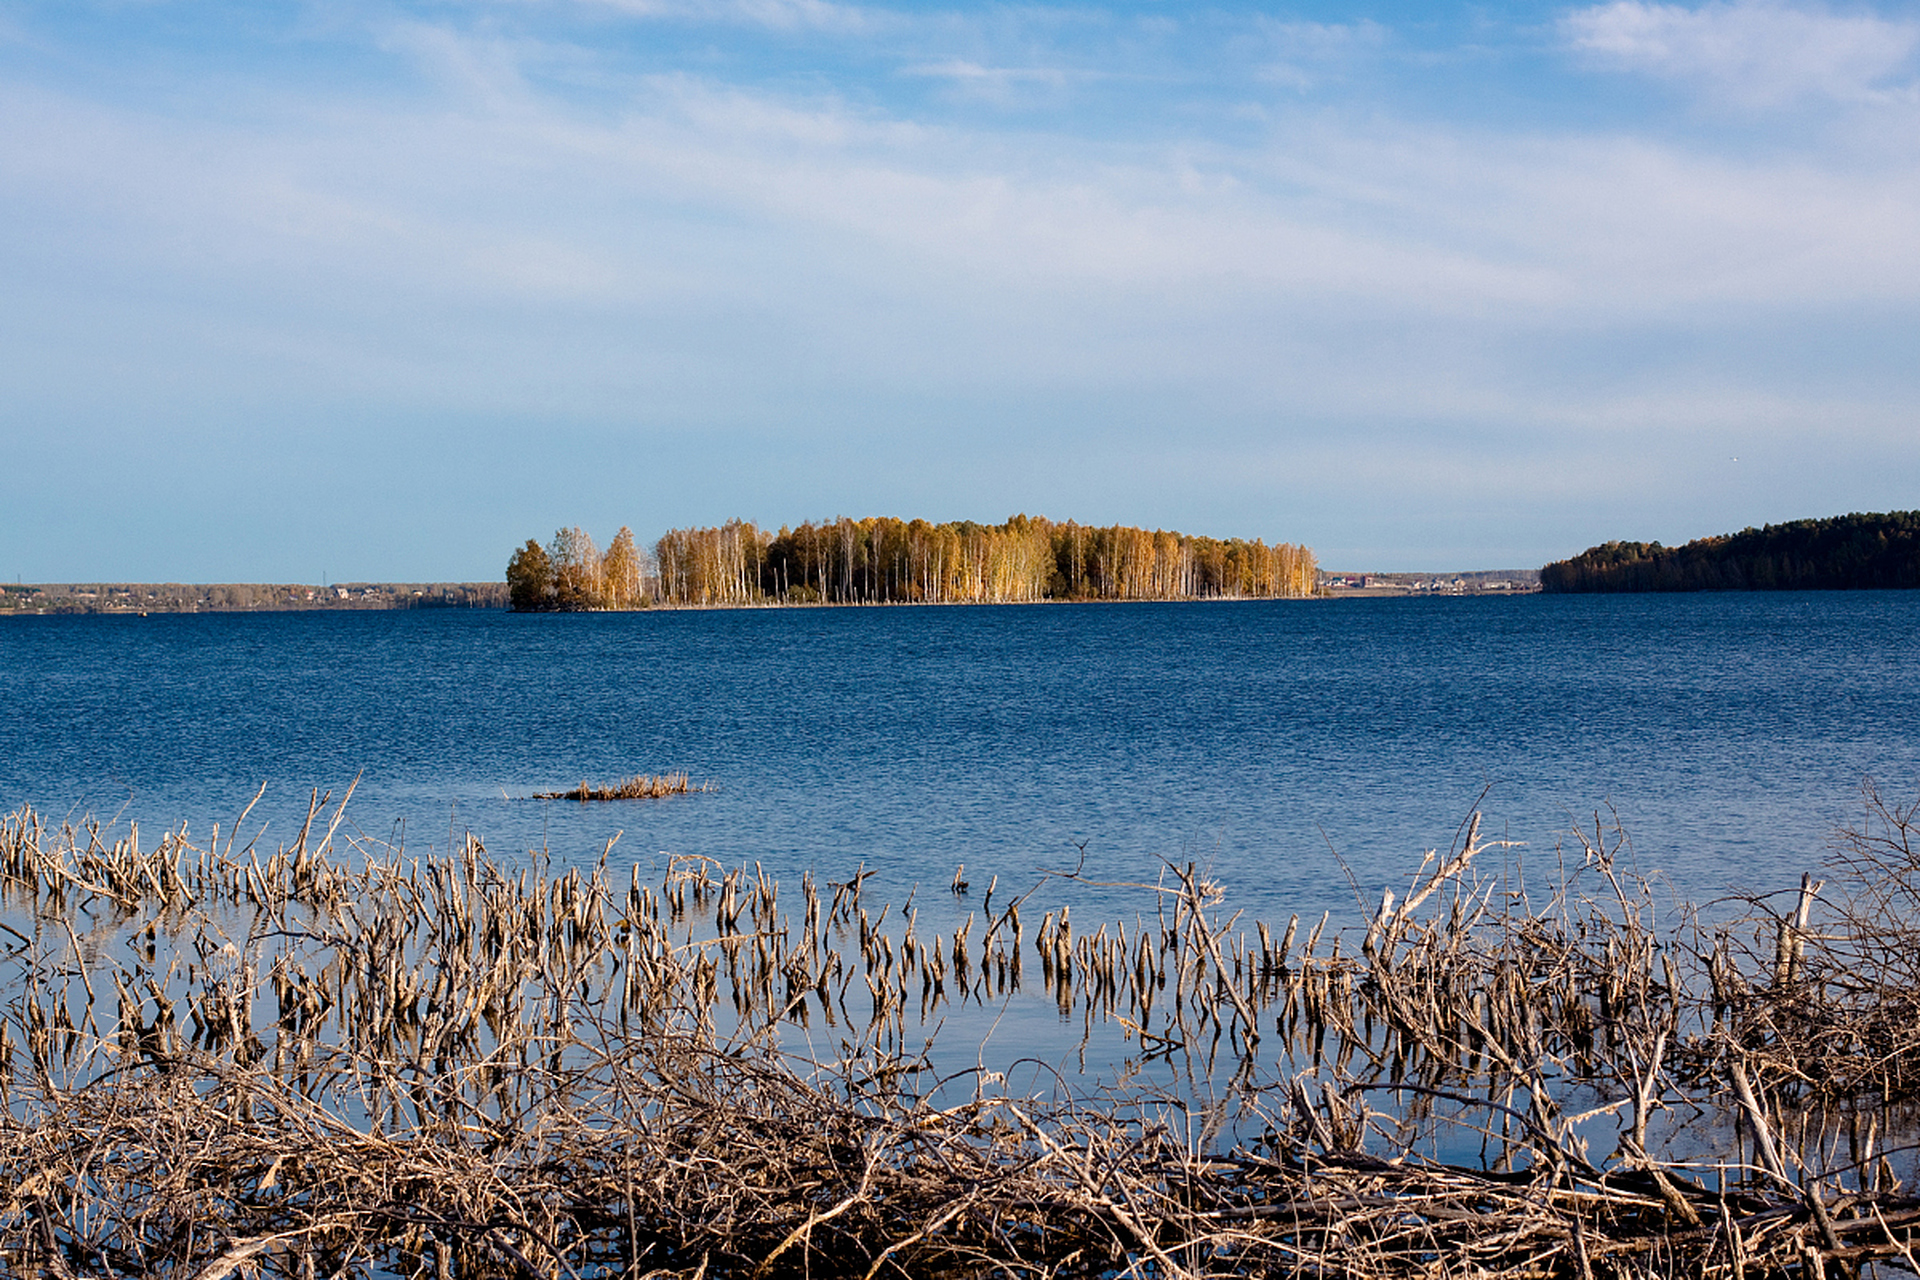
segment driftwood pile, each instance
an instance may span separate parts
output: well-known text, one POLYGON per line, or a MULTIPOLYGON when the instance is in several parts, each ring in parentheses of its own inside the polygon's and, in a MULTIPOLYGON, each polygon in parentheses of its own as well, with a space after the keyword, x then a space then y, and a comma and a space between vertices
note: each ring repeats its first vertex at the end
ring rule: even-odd
POLYGON ((711 783, 692 784, 688 773, 670 772, 659 775, 635 775, 610 784, 597 786, 584 781, 571 790, 535 794, 532 798, 544 800, 567 799, 578 801, 609 801, 633 799, 660 799, 668 796, 707 792, 714 789, 711 783))
POLYGON ((340 837, 341 809, 317 798, 300 839, 269 856, 171 832, 155 846, 16 814, 0 823, 0 882, 10 907, 0 968, 0 1271, 48 1277, 1021 1276, 1839 1276, 1913 1266, 1920 1233, 1912 1123, 1920 1060, 1920 861, 1914 812, 1869 795, 1867 819, 1782 907, 1758 897, 1713 925, 1685 912, 1663 923, 1649 885, 1624 873, 1617 833, 1584 831, 1550 896, 1477 871, 1479 819, 1363 929, 1239 927, 1193 870, 1172 868, 1135 919, 1076 935, 1064 907, 1024 933, 1035 890, 947 936, 918 937, 914 912, 870 914, 857 876, 821 891, 806 878, 796 916, 763 874, 677 859, 657 885, 608 870, 505 866, 472 840, 448 855, 418 859, 340 837), (1140 1067, 1132 1081, 1021 1092, 981 1065, 946 1075, 941 1049, 906 1049, 908 1026, 1019 990, 1027 950, 1062 1013, 1125 1031, 1140 1067))

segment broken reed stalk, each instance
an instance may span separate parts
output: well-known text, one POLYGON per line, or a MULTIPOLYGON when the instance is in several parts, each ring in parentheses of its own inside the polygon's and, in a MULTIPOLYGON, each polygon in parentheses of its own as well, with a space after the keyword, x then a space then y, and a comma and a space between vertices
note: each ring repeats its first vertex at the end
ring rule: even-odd
POLYGON ((865 869, 788 917, 764 871, 674 858, 657 886, 594 868, 503 867, 474 839, 433 858, 366 843, 335 849, 341 815, 317 797, 300 840, 267 856, 167 832, 155 845, 17 814, 0 821, 0 885, 14 906, 0 1022, 0 1266, 13 1275, 167 1278, 378 1273, 414 1276, 1337 1276, 1839 1275, 1916 1248, 1912 1107, 1920 1097, 1914 812, 1877 801, 1830 869, 1841 896, 1752 911, 1713 930, 1686 916, 1662 930, 1651 890, 1616 867, 1617 835, 1581 833, 1578 867, 1540 903, 1502 882, 1467 879, 1479 838, 1409 894, 1432 914, 1383 910, 1358 949, 1320 926, 1251 938, 1215 909, 1218 887, 1179 867, 1149 916, 1075 933, 1066 906, 1048 912, 1033 940, 1044 990, 1087 1027, 1121 1027, 1139 1048, 1134 1084, 1021 1096, 983 1066, 920 1088, 942 1051, 907 1037, 951 1005, 997 1001, 1022 987, 1020 904, 944 937, 918 935, 918 912, 862 903, 865 869), (1680 1158, 1701 1139, 1661 1116, 1722 1116, 1712 1160, 1680 1158), (832 1033, 825 1054, 792 1052, 816 1020, 832 1033), (1796 961, 1777 967, 1782 920, 1796 961))
POLYGON ((609 801, 633 799, 655 799, 676 795, 710 792, 717 789, 711 782, 693 785, 687 773, 678 772, 659 775, 636 775, 605 786, 593 786, 583 781, 573 790, 535 794, 532 798, 544 800, 565 799, 579 801, 609 801))

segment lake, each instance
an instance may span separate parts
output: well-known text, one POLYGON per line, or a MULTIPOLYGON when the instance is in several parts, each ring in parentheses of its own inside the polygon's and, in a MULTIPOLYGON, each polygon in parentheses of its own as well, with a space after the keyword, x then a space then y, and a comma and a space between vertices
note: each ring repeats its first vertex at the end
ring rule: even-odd
MULTIPOLYGON (((1446 848, 1476 801, 1534 872, 1551 864, 1575 821, 1621 823, 1641 871, 1662 871, 1689 898, 1786 887, 1819 861, 1832 829, 1854 817, 1863 778, 1910 799, 1920 785, 1920 592, 1401 599, 1368 601, 801 609, 525 616, 475 611, 35 617, 0 622, 0 806, 159 826, 228 827, 264 782, 243 838, 292 839, 313 787, 338 793, 359 777, 350 815, 363 834, 425 852, 470 829, 506 859, 544 848, 558 862, 626 861, 656 869, 669 851, 839 880, 863 865, 876 873, 868 894, 940 906, 959 863, 978 897, 996 876, 1005 895, 1063 866, 1104 882, 1154 880, 1163 860, 1199 863, 1251 917, 1360 916, 1386 884, 1403 884, 1427 848, 1446 848), (605 804, 526 800, 532 793, 669 769, 717 784, 715 793, 605 804)), ((1138 894, 1116 888, 1111 907, 1131 913, 1138 894)))

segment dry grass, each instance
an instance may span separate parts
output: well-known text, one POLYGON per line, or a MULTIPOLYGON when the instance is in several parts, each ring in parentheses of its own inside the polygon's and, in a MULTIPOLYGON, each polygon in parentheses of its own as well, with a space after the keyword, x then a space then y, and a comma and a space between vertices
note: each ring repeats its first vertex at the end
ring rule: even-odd
POLYGON ((12 903, 0 1052, 9 1105, 0 1122, 0 1259, 9 1274, 77 1277, 404 1276, 1501 1276, 1839 1276, 1881 1259, 1911 1262, 1920 1205, 1907 1183, 1916 1071, 1913 813, 1871 799, 1867 819, 1817 886, 1710 930, 1683 913, 1663 925, 1651 887, 1619 871, 1617 833, 1586 831, 1554 892, 1537 901, 1506 881, 1478 877, 1478 822, 1360 931, 1241 929, 1191 869, 1139 889, 1147 912, 1079 934, 1061 906, 1028 939, 1019 920, 1038 889, 943 937, 869 915, 857 876, 822 893, 803 879, 797 916, 760 872, 677 859, 657 886, 595 869, 506 868, 472 840, 450 855, 415 860, 373 845, 339 851, 340 810, 317 799, 301 839, 267 857, 170 832, 155 847, 17 814, 0 824, 0 878, 12 903), (1161 1082, 1022 1095, 979 1067, 928 1085, 925 1051, 905 1051, 907 1025, 1020 988, 1026 951, 1061 1012, 1124 1027, 1161 1082), (832 1031, 830 1050, 791 1053, 803 1018, 832 1031))
POLYGON ((608 801, 634 799, 656 799, 668 796, 707 792, 715 789, 712 783, 691 784, 689 774, 680 772, 657 775, 636 775, 605 786, 595 787, 583 781, 573 790, 535 794, 534 799, 567 799, 579 801, 608 801))

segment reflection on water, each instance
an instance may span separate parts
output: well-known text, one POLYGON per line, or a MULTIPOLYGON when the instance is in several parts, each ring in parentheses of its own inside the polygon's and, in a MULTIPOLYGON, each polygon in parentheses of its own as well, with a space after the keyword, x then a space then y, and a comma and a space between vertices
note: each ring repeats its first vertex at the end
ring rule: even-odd
MULTIPOLYGON (((654 1240, 704 1274, 715 1221, 744 1241, 738 1178, 814 1223, 819 1165, 768 1174, 763 1145, 716 1168, 702 1119, 852 1127, 853 1144, 817 1151, 840 1176, 865 1163, 840 1205, 866 1207, 838 1248, 891 1252, 918 1246, 944 1266, 998 1257, 978 1237, 885 1225, 876 1176, 943 1195, 1018 1171, 988 1219, 1012 1213, 1038 1233, 988 1234, 1012 1258, 1042 1237, 1068 1249, 1060 1268, 1104 1238, 1091 1272, 1196 1273, 1200 1257, 1240 1272, 1279 1251, 1287 1273, 1313 1273, 1362 1230, 1366 1277, 1464 1255, 1498 1275, 1620 1251, 1697 1269, 1724 1247, 1736 1269, 1903 1256, 1920 1213, 1911 1133, 1920 1033, 1912 1023, 1919 807, 1870 799, 1870 821, 1849 835, 1831 893, 1809 877, 1792 902, 1712 923, 1662 917, 1664 896, 1626 867, 1624 832, 1596 826, 1557 881, 1535 889, 1480 864, 1509 843, 1484 833, 1480 814, 1362 926, 1247 920, 1199 868, 1168 864, 1157 884, 1089 884, 1083 867, 971 912, 950 934, 926 929, 914 901, 874 903, 865 874, 788 891, 764 871, 681 856, 653 883, 613 867, 494 861, 477 841, 423 858, 343 832, 346 803, 311 806, 293 846, 223 845, 47 825, 26 810, 0 823, 0 879, 8 909, 0 1063, 29 1186, 72 1184, 75 1208, 0 1219, 0 1251, 14 1267, 43 1265, 49 1250, 126 1257, 125 1275, 194 1247, 155 1223, 229 1221, 225 1237, 275 1242, 291 1275, 330 1239, 387 1275, 437 1268, 491 1276, 537 1243, 562 1267, 605 1276, 633 1268, 640 1182, 661 1187, 691 1159, 724 1201, 687 1222, 679 1192, 647 1207, 654 1240), (988 1037, 957 1040, 947 1015, 1007 1007, 1028 983, 1058 1011, 1056 1028, 990 1066, 988 1037), (396 1236, 393 1194, 366 1183, 401 1176, 411 1206, 446 1189, 420 1186, 422 1155, 485 1164, 480 1181, 441 1180, 485 1213, 443 1205, 396 1236), (1137 897, 1133 919, 1090 919, 1052 891, 1092 887, 1137 897), (1046 1065, 1058 1051, 1096 1053, 1118 1041, 1112 1069, 1077 1074, 1046 1065), (220 1153, 185 1154, 211 1104, 233 1134, 220 1153), (144 1167, 200 1169, 179 1187, 144 1167)), ((737 1259, 758 1271, 789 1246, 763 1237, 737 1259)))

